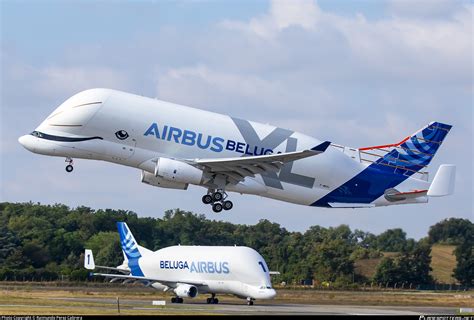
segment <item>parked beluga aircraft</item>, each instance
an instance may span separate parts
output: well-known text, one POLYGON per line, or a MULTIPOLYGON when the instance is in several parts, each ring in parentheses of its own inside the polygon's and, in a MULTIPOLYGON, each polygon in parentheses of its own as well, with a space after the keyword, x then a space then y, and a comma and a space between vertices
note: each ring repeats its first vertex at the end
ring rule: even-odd
POLYGON ((240 246, 170 246, 153 252, 139 245, 125 222, 117 222, 117 226, 124 259, 123 263, 118 267, 98 266, 94 262, 93 252, 89 249, 85 249, 84 258, 84 267, 89 270, 104 269, 113 271, 116 273, 107 273, 93 272, 89 275, 106 277, 110 282, 123 281, 123 283, 138 282, 161 291, 171 292, 176 296, 171 299, 171 303, 183 303, 183 298, 194 298, 201 294, 212 294, 207 300, 207 304, 217 304, 219 301, 215 294, 231 294, 246 300, 248 305, 253 305, 253 301, 257 299, 271 299, 276 296, 276 292, 271 286, 270 274, 280 274, 276 271, 270 271, 263 257, 256 251, 248 247, 240 246))
POLYGON ((73 168, 73 158, 100 160, 141 169, 141 181, 152 186, 186 190, 190 184, 204 187, 207 191, 202 198, 203 203, 210 204, 215 212, 232 209, 233 205, 228 196, 228 192, 251 194, 303 205, 332 208, 366 208, 399 204, 426 203, 429 197, 451 195, 454 189, 455 165, 441 165, 430 184, 426 169, 452 126, 438 122, 432 122, 400 142, 372 147, 353 148, 319 140, 304 134, 290 130, 109 89, 91 89, 79 93, 66 100, 30 134, 20 137, 19 142, 29 151, 44 155, 65 157, 67 162, 66 171, 71 172, 73 168))

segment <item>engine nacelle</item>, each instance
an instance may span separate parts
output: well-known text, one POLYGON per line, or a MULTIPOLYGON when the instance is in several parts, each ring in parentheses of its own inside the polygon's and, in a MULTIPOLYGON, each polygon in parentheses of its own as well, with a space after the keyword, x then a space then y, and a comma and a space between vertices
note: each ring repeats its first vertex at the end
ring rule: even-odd
POLYGON ((154 173, 156 177, 161 177, 164 179, 175 182, 182 183, 200 184, 202 180, 203 176, 203 171, 188 164, 181 161, 171 159, 167 158, 158 158, 154 173))
POLYGON ((189 184, 167 180, 161 177, 157 177, 153 174, 145 171, 142 171, 141 180, 141 182, 154 186, 158 187, 175 189, 179 189, 186 190, 189 184))
POLYGON ((197 296, 198 294, 198 290, 196 286, 185 284, 179 284, 178 287, 175 288, 174 291, 176 294, 178 296, 182 298, 188 297, 193 298, 197 296))

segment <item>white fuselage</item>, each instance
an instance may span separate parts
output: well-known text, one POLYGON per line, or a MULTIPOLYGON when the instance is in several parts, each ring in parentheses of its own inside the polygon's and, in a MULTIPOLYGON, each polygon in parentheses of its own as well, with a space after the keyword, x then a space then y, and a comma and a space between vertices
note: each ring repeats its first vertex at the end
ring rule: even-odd
MULTIPOLYGON (((271 284, 269 270, 262 256, 251 248, 239 246, 232 247, 214 246, 173 246, 145 254, 137 261, 145 277, 161 279, 165 279, 169 282, 182 283, 202 283, 202 285, 197 285, 199 294, 209 293, 232 294, 242 298, 263 299, 270 299, 275 297, 276 293, 271 284)), ((159 290, 167 290, 166 285, 156 283, 151 286, 159 290)))
MULTIPOLYGON (((224 158, 294 151, 312 148, 322 142, 301 133, 219 114, 107 89, 92 89, 80 93, 70 98, 54 111, 36 130, 41 134, 23 136, 19 140, 30 151, 44 155, 101 160, 137 168, 150 173, 154 173, 157 158, 162 157, 177 159, 216 158, 224 158), (40 135, 48 135, 47 139, 40 135), (117 135, 118 131, 124 135, 117 135)), ((257 175, 253 178, 247 177, 244 182, 237 185, 229 185, 226 190, 262 196, 303 205, 315 205, 316 201, 340 187, 367 168, 367 165, 355 160, 338 148, 330 147, 323 154, 285 164, 279 172, 263 176, 257 175)), ((410 177, 396 187, 400 190, 425 189, 429 186, 428 182, 410 177)), ((395 204, 378 195, 369 203, 378 206, 395 204)), ((396 204, 428 201, 426 197, 400 201, 396 204)), ((349 195, 343 202, 360 202, 360 198, 352 200, 349 195)), ((369 192, 370 186, 365 186, 369 192)))

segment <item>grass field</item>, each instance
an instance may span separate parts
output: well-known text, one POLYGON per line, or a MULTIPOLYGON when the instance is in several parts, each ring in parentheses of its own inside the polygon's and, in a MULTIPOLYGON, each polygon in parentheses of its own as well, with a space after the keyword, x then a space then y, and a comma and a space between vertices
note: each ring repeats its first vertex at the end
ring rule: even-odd
POLYGON ((452 276, 453 271, 456 266, 456 258, 454 254, 455 246, 445 245, 433 245, 431 254, 432 258, 431 266, 433 270, 431 274, 437 282, 450 284, 453 283, 458 283, 452 276))
MULTIPOLYGON (((110 287, 58 287, 18 285, 0 285, 0 314, 74 314, 78 315, 93 314, 118 314, 116 299, 120 297, 120 314, 144 315, 149 314, 207 314, 212 313, 213 307, 196 311, 196 303, 202 304, 207 295, 204 295, 192 300, 187 300, 188 304, 177 306, 152 307, 152 300, 165 300, 169 302, 170 296, 149 288, 124 286, 110 287)), ((402 291, 326 291, 307 289, 277 289, 278 294, 276 299, 269 301, 258 301, 258 305, 285 304, 347 305, 378 306, 417 306, 474 307, 474 292, 424 292, 402 291)), ((245 302, 232 296, 219 295, 221 302, 245 305, 245 302)))
MULTIPOLYGON (((457 283, 457 281, 451 276, 456 265, 456 258, 454 254, 455 246, 445 245, 433 245, 431 255, 432 259, 431 264, 432 271, 431 273, 433 277, 438 283, 451 284, 457 283)), ((371 279, 375 273, 378 264, 382 258, 375 258, 371 259, 363 259, 355 261, 355 272, 364 276, 368 279, 371 279)), ((396 253, 390 252, 383 252, 384 257, 397 255, 396 253)))

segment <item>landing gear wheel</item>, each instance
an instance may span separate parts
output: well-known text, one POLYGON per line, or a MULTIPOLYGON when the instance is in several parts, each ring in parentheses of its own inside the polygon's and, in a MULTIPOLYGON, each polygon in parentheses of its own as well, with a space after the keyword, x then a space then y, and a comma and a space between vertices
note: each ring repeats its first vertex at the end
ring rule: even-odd
POLYGON ((219 300, 216 298, 210 297, 212 298, 207 298, 207 304, 218 304, 219 300))
POLYGON ((213 202, 213 199, 211 195, 207 194, 208 195, 204 195, 202 198, 202 202, 205 204, 209 204, 213 202))
POLYGON ((73 166, 71 165, 67 165, 65 169, 66 169, 67 172, 72 172, 73 170, 73 166))
POLYGON ((221 212, 223 208, 222 204, 220 203, 214 203, 212 207, 213 211, 217 213, 221 212))
POLYGON ((183 298, 179 298, 178 296, 177 300, 177 304, 178 303, 182 304, 184 302, 183 298))
POLYGON ((171 303, 177 303, 176 299, 177 300, 178 299, 174 297, 172 298, 171 299, 171 303))
POLYGON ((250 306, 252 306, 253 305, 253 301, 251 300, 246 303, 250 306))
POLYGON ((233 208, 233 203, 231 201, 227 200, 228 201, 224 201, 223 204, 223 209, 225 210, 229 210, 233 208))
POLYGON ((213 193, 212 198, 213 196, 213 200, 216 201, 214 202, 219 201, 223 199, 223 194, 221 192, 217 191, 218 192, 213 193))

